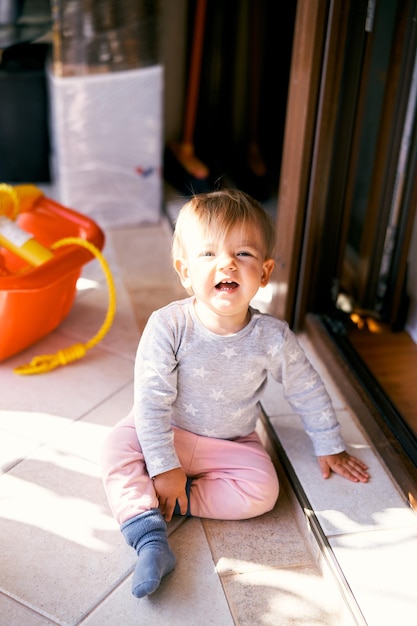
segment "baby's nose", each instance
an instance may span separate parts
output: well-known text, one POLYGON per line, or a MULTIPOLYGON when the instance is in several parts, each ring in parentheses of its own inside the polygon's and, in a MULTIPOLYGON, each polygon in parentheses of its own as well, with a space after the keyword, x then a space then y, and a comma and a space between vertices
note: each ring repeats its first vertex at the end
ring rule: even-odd
POLYGON ((220 269, 234 269, 235 267, 235 260, 232 254, 225 253, 221 255, 219 259, 219 263, 220 269))

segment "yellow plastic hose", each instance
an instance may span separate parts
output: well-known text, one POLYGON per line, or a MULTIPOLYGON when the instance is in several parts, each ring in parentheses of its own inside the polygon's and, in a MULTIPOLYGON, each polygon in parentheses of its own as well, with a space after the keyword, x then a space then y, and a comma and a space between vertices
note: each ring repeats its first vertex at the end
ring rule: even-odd
POLYGON ((10 219, 15 220, 19 213, 25 212, 31 209, 35 201, 44 194, 39 188, 31 184, 25 184, 13 186, 1 182, 0 187, 0 215, 4 215, 10 219))

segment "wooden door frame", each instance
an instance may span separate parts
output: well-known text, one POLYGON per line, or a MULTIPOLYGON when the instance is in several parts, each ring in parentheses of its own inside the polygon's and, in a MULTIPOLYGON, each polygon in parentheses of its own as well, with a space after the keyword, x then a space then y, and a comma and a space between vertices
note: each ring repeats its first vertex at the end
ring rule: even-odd
MULTIPOLYGON (((319 280, 320 271, 327 267, 333 269, 336 265, 339 253, 335 235, 323 245, 323 231, 337 233, 341 228, 342 211, 338 208, 329 215, 327 208, 331 184, 330 178, 346 43, 351 2, 340 2, 336 0, 298 0, 294 35, 293 54, 290 76, 286 123, 278 199, 275 269, 273 274, 274 290, 271 312, 281 318, 286 320, 296 329, 302 328, 313 294, 319 293, 323 300, 330 297, 331 276, 326 276, 325 294, 319 280)), ((339 180, 336 185, 339 197, 331 200, 342 204, 344 200, 344 180, 339 180)), ((345 127, 349 133, 352 121, 345 120, 345 127)), ((362 5, 366 10, 366 0, 362 5)))
MULTIPOLYGON (((344 169, 340 168, 340 177, 335 179, 332 167, 336 137, 338 117, 339 113, 339 105, 349 23, 350 2, 340 2, 332 0, 329 6, 325 37, 325 46, 321 70, 321 81, 319 90, 312 159, 304 222, 304 236, 302 242, 297 294, 294 304, 293 324, 297 328, 302 328, 305 316, 315 300, 320 302, 324 311, 332 297, 331 291, 333 272, 339 256, 338 235, 342 227, 344 195, 345 191, 344 169), (333 210, 328 210, 330 196, 333 210)), ((349 103, 344 112, 343 132, 350 134, 353 123, 353 105, 349 103)))
POLYGON ((308 190, 313 153, 313 146, 326 31, 329 6, 329 0, 298 0, 296 14, 291 67, 288 93, 286 123, 285 128, 277 208, 275 269, 272 277, 273 293, 270 312, 292 324, 294 320, 294 309, 301 255, 308 190))
MULTIPOLYGON (((357 52, 349 49, 349 22, 351 9, 361 13, 365 25, 367 2, 363 0, 343 2, 336 0, 298 0, 297 5, 287 107, 287 111, 277 208, 275 269, 272 278, 273 292, 270 312, 280 318, 287 320, 294 329, 302 329, 307 311, 317 309, 317 302, 321 302, 324 310, 329 306, 334 271, 340 263, 339 243, 347 226, 343 222, 345 196, 350 192, 345 185, 343 160, 350 157, 339 154, 341 139, 337 134, 351 132, 356 102, 343 107, 343 125, 337 124, 342 94, 343 67, 345 56, 357 52), (335 143, 338 142, 338 159, 342 162, 339 179, 332 166, 335 143)), ((391 151, 387 149, 388 142, 395 141, 395 128, 380 135, 379 164, 371 188, 370 200, 373 207, 383 207, 387 202, 384 176, 391 151)), ((387 97, 383 110, 384 119, 392 119, 394 106, 391 99, 387 97)), ((398 68, 393 65, 390 69, 390 81, 395 84, 399 81, 398 68)), ((408 16, 415 0, 408 0, 400 11, 408 16)), ((371 271, 370 254, 366 255, 367 274, 371 271)), ((397 39, 405 29, 400 24, 397 39)), ((416 194, 417 180, 410 193, 416 194)), ((406 274, 403 266, 399 272, 406 274)))

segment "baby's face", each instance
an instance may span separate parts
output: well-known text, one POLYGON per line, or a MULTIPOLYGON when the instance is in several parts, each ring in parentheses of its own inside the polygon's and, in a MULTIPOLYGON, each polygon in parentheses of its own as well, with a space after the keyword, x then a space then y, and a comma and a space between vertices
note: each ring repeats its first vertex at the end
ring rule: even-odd
POLYGON ((265 286, 268 282, 273 265, 272 259, 265 259, 265 246, 259 229, 255 226, 236 225, 223 237, 213 238, 208 230, 202 227, 198 219, 191 220, 184 235, 185 252, 184 258, 176 266, 185 287, 192 290, 200 304, 220 316, 241 315, 244 310, 246 316, 249 303, 256 294, 260 286, 265 286))

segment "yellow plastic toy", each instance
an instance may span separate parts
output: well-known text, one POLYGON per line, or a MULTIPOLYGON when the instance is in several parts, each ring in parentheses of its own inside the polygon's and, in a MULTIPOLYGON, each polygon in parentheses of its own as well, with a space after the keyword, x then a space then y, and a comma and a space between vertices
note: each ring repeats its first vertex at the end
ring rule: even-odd
POLYGON ((5 216, 0 215, 0 245, 6 248, 33 266, 38 266, 54 257, 52 252, 47 248, 41 244, 30 234, 23 230, 14 222, 5 216))

